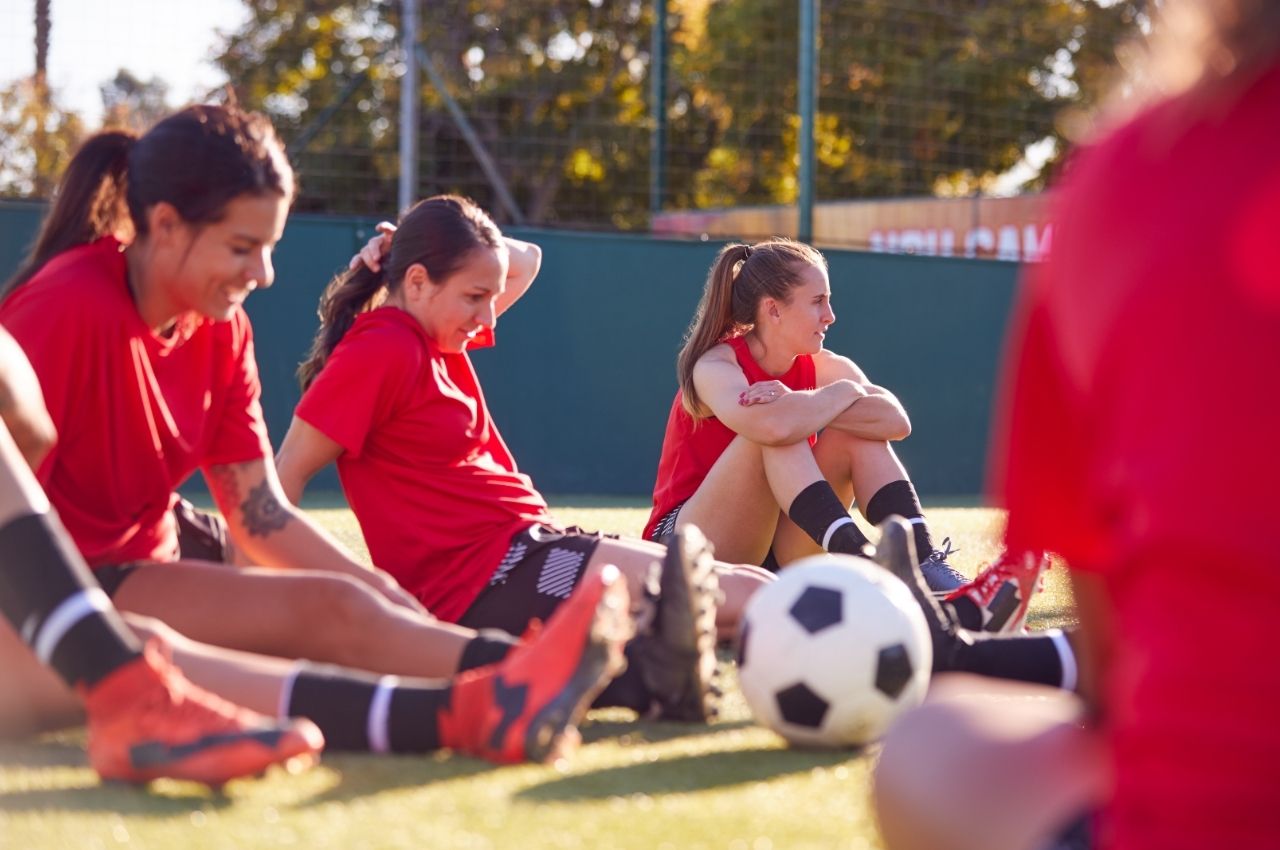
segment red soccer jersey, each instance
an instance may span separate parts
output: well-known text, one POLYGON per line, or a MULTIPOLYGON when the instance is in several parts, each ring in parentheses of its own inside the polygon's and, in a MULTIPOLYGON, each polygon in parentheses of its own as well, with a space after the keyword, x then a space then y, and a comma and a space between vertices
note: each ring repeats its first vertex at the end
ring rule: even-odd
POLYGON ((516 532, 534 523, 551 523, 545 501, 517 466, 491 418, 468 354, 443 353, 411 315, 395 307, 384 307, 358 316, 298 405, 297 416, 343 447, 337 465, 345 494, 360 524, 374 563, 390 573, 438 617, 454 622, 467 610, 496 569, 516 532))
POLYGON ((1061 552, 1074 569, 1096 572, 1109 599, 1116 632, 1101 696, 1118 779, 1114 799, 1104 812, 1100 840, 1102 848, 1263 850, 1280 844, 1274 813, 1280 802, 1280 664, 1274 656, 1274 605, 1280 594, 1280 557, 1271 538, 1280 509, 1279 399, 1275 390, 1280 354, 1280 160, 1273 152, 1280 133, 1280 65, 1244 90, 1210 102, 1183 97, 1155 108, 1085 152, 1074 162, 1056 215, 1051 259, 1028 277, 1016 318, 991 481, 1009 510, 1007 541, 1011 548, 1043 547, 1061 552))
POLYGON ((156 336, 143 322, 129 292, 124 255, 117 240, 106 238, 58 255, 0 306, 0 320, 24 349, 37 375, 58 434, 58 443, 39 471, 40 482, 90 566, 141 560, 171 560, 177 557, 177 535, 171 511, 177 486, 197 468, 269 457, 271 452, 259 402, 260 388, 249 321, 241 310, 227 323, 186 316, 169 337, 156 336))
MULTIPOLYGON (((648 540, 659 521, 668 513, 693 495, 715 463, 737 434, 715 417, 695 421, 682 406, 682 391, 677 390, 667 422, 653 495, 654 506, 643 533, 648 540)), ((745 338, 740 336, 727 339, 749 384, 776 379, 793 390, 813 390, 816 385, 816 371, 813 357, 804 353, 796 357, 790 369, 782 376, 773 376, 764 371, 751 355, 745 338)), ((811 446, 816 443, 816 435, 810 435, 809 440, 811 446)))

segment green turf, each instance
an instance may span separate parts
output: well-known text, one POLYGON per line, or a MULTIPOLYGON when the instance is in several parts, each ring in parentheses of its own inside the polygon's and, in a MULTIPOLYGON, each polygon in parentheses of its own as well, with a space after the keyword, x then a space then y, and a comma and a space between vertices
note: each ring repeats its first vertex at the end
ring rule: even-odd
MULTIPOLYGON (((432 757, 326 756, 321 766, 297 777, 276 769, 263 779, 235 781, 218 794, 195 784, 161 781, 142 791, 126 786, 102 786, 86 765, 81 732, 61 733, 34 741, 0 744, 0 850, 67 848, 482 848, 731 848, 735 850, 782 850, 786 848, 879 848, 868 800, 868 775, 875 753, 793 751, 767 731, 752 725, 742 699, 731 685, 723 718, 708 728, 637 721, 623 710, 592 712, 583 728, 584 746, 567 762, 549 766, 493 767, 481 761, 442 754, 432 757)), ((1000 514, 983 508, 932 509, 931 526, 952 536, 957 567, 969 573, 995 553, 1000 514)), ((647 511, 626 500, 564 498, 554 510, 560 520, 586 527, 638 534, 647 511)), ((1060 570, 1054 570, 1032 609, 1033 628, 1072 622, 1070 598, 1060 570)), ((350 513, 330 499, 308 504, 315 516, 344 542, 364 553, 359 531, 350 513)))

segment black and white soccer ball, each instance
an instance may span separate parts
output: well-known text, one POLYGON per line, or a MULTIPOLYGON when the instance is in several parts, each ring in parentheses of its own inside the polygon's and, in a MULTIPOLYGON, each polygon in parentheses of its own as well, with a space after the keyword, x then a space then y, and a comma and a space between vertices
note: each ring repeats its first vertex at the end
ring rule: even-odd
POLYGON ((740 687, 756 719, 797 746, 834 748, 860 746, 877 740, 896 716, 921 702, 927 689, 932 661, 932 648, 927 623, 907 587, 881 567, 861 557, 825 554, 803 559, 782 570, 777 581, 755 592, 746 608, 740 634, 738 666, 740 687))

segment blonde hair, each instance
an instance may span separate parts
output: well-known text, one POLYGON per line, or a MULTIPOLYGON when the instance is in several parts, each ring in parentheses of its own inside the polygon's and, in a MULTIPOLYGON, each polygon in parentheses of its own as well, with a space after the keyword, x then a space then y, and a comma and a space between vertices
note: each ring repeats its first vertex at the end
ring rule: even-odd
POLYGON ((778 238, 751 245, 736 243, 725 246, 710 269, 703 294, 677 359, 677 375, 681 390, 683 407, 695 420, 709 415, 704 411, 693 384, 693 367, 704 354, 724 339, 744 333, 753 327, 761 300, 768 296, 785 303, 790 301, 791 290, 801 282, 801 274, 806 266, 826 267, 825 257, 812 247, 789 239, 778 238))

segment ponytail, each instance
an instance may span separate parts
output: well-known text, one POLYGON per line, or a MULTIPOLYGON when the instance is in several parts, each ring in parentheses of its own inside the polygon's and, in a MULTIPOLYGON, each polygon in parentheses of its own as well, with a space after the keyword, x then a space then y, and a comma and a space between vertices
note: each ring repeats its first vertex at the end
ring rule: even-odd
POLYGON ((53 257, 62 252, 112 234, 132 234, 132 226, 126 200, 127 169, 128 155, 138 137, 130 132, 116 130, 97 134, 85 142, 72 159, 57 185, 52 206, 44 220, 31 251, 21 267, 0 291, 0 301, 32 277, 53 257))
POLYGON ((702 297, 677 360, 677 375, 682 395, 683 408, 696 420, 706 416, 693 383, 693 368, 697 361, 709 350, 733 332, 740 330, 733 316, 733 283, 741 267, 751 254, 751 247, 745 244, 729 244, 721 250, 709 273, 702 297))
POLYGON ((335 348, 352 325, 359 314, 378 306, 385 295, 386 277, 383 271, 373 271, 362 263, 355 268, 341 273, 330 282, 321 297, 318 312, 320 325, 307 358, 299 367, 297 372, 302 391, 306 390, 316 378, 335 348))
POLYGON ((693 381, 693 370, 697 361, 713 347, 727 338, 747 332, 754 326, 759 305, 763 298, 770 297, 783 302, 789 301, 792 288, 801 282, 800 272, 807 266, 827 267, 825 258, 809 245, 778 237, 752 246, 740 243, 728 245, 721 250, 709 273, 702 298, 677 360, 677 375, 685 411, 696 420, 709 416, 698 396, 693 381))

